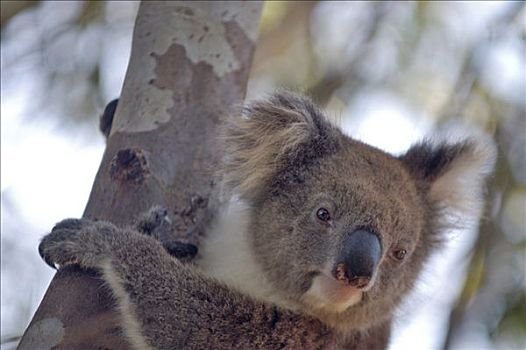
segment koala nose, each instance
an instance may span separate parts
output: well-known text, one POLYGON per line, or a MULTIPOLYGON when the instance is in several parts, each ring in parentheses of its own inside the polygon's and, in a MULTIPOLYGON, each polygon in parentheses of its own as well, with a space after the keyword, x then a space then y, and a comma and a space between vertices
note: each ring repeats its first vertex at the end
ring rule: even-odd
POLYGON ((370 282, 375 270, 381 256, 381 247, 379 238, 376 234, 363 230, 356 230, 345 237, 341 251, 337 258, 333 271, 334 278, 339 281, 357 288, 365 288, 370 282))

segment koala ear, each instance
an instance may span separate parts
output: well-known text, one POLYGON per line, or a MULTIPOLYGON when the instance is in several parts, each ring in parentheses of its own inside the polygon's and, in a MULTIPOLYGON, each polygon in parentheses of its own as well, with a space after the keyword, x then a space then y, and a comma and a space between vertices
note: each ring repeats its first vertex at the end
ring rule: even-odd
POLYGON ((477 223, 482 213, 484 201, 484 192, 485 180, 492 173, 496 157, 496 148, 494 143, 489 137, 481 136, 453 144, 424 142, 413 146, 401 158, 418 182, 422 184, 434 209, 439 211, 440 220, 442 224, 459 225, 477 223))
POLYGON ((333 151, 337 148, 342 135, 338 129, 327 121, 322 113, 308 98, 284 91, 272 95, 269 99, 257 101, 245 107, 243 115, 237 118, 231 118, 223 131, 223 139, 226 151, 223 183, 231 188, 235 188, 242 197, 252 199, 257 198, 264 186, 275 178, 281 170, 293 168, 300 162, 319 157, 333 151))

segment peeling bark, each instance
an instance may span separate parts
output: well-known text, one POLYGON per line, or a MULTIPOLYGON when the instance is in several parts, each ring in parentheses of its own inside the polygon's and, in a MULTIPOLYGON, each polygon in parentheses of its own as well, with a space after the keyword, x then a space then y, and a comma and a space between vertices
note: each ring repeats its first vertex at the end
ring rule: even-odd
MULTIPOLYGON (((250 2, 143 2, 139 9, 134 32, 131 56, 121 97, 118 105, 105 152, 84 214, 87 218, 107 220, 120 225, 131 224, 140 214, 156 203, 168 208, 174 225, 173 236, 178 239, 197 243, 203 226, 209 219, 217 206, 212 172, 219 158, 214 138, 217 126, 244 98, 262 3, 250 2)), ((51 348, 58 349, 125 349, 130 347, 123 338, 110 295, 95 274, 68 267, 57 273, 21 341, 19 349, 51 348)))

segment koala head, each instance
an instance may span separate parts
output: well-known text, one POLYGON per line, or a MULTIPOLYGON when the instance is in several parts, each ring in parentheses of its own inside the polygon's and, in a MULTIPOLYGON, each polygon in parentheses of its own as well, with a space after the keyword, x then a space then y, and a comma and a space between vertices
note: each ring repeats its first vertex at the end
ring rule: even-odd
POLYGON ((483 183, 493 166, 495 155, 493 143, 468 140, 454 144, 435 144, 424 142, 413 146, 404 155, 396 157, 344 135, 337 127, 331 124, 309 99, 286 92, 281 92, 268 99, 247 106, 245 116, 233 121, 227 128, 225 141, 227 149, 225 182, 251 205, 250 240, 255 257, 275 291, 286 303, 340 329, 366 328, 391 316, 395 307, 414 284, 426 258, 441 241, 444 230, 459 223, 476 222, 480 217, 483 201, 483 183))

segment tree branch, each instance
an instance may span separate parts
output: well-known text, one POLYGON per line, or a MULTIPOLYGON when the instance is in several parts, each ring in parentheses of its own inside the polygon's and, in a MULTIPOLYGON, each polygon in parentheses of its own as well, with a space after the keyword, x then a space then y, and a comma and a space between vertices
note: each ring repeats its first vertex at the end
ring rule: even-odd
MULTIPOLYGON (((216 129, 222 118, 232 112, 232 107, 243 100, 257 32, 261 3, 183 2, 143 2, 139 9, 134 32, 131 56, 121 96, 106 149, 83 217, 108 220, 117 224, 131 224, 136 217, 154 204, 159 204, 168 208, 174 220, 174 236, 194 242, 198 240, 202 225, 212 216, 217 203, 212 173, 219 156, 214 140, 216 129)), ((130 348, 123 338, 116 313, 112 308, 113 302, 95 274, 90 274, 69 266, 57 273, 21 341, 18 349, 52 348, 57 349, 130 348)))

